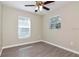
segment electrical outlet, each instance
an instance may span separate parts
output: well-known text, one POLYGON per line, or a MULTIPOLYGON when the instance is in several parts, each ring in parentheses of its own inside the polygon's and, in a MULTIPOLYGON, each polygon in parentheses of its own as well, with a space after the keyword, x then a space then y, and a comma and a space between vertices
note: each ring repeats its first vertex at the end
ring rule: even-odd
POLYGON ((72 46, 74 44, 71 40, 70 45, 72 46))

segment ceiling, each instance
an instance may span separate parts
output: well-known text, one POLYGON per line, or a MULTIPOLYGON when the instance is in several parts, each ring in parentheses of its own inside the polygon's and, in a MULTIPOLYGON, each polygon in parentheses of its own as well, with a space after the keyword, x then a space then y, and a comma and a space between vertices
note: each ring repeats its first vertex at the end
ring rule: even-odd
MULTIPOLYGON (((26 7, 23 5, 27 5, 34 4, 35 6, 35 1, 2 1, 1 3, 6 5, 9 6, 23 10, 30 12, 35 13, 35 7, 34 6, 32 7, 26 7)), ((50 11, 47 11, 43 9, 43 10, 36 13, 36 14, 43 15, 44 15, 52 11, 54 11, 54 10, 64 6, 68 4, 70 2, 64 1, 55 1, 55 2, 45 5, 50 8, 50 11)))

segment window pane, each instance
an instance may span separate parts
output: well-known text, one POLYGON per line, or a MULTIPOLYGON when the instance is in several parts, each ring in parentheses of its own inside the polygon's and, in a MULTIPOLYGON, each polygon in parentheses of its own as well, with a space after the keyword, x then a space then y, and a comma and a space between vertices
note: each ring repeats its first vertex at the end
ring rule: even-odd
POLYGON ((31 30, 31 23, 29 18, 20 16, 18 22, 18 34, 19 38, 26 38, 30 36, 31 30))

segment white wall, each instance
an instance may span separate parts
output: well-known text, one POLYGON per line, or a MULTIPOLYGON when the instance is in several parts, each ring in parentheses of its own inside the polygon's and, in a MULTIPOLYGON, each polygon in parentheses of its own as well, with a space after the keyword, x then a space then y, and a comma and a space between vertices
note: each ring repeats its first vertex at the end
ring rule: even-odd
POLYGON ((52 12, 44 16, 43 25, 43 39, 54 44, 67 48, 75 51, 79 52, 79 2, 74 2, 71 4, 66 6, 52 12), (48 22, 51 17, 52 17, 56 15, 60 15, 61 19, 62 19, 61 22, 61 29, 57 30, 49 29, 48 22))
POLYGON ((0 53, 1 55, 2 45, 2 21, 1 23, 2 19, 1 16, 2 18, 2 5, 0 3, 0 53))
POLYGON ((6 6, 3 6, 3 47, 4 47, 17 44, 26 43, 30 42, 35 41, 41 40, 41 36, 42 26, 41 28, 42 24, 42 17, 38 15, 33 14, 25 11, 20 10, 6 6), (32 30, 31 37, 30 37, 26 39, 18 39, 17 29, 19 28, 17 28, 18 24, 18 16, 25 16, 30 18, 31 20, 32 26, 32 30))

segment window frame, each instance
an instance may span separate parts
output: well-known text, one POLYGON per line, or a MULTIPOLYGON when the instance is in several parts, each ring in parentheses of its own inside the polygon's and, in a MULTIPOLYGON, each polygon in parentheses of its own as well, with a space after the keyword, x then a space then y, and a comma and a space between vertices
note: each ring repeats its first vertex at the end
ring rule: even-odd
POLYGON ((31 30, 32 26, 31 25, 31 21, 30 17, 24 16, 18 16, 18 32, 17 30, 18 34, 18 38, 21 39, 26 39, 30 37, 31 37, 31 33, 32 31, 31 30), (20 17, 28 18, 28 19, 30 22, 29 34, 24 36, 27 36, 25 37, 20 37, 19 34, 19 23, 20 17))

